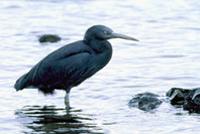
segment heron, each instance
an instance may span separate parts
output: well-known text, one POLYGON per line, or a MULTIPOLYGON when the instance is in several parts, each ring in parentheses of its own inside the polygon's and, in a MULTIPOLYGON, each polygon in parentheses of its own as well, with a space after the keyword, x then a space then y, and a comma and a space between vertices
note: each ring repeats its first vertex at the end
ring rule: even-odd
POLYGON ((87 30, 84 36, 83 40, 76 41, 72 43, 66 45, 56 50, 48 55, 34 66, 30 70, 30 71, 21 76, 16 82, 14 86, 17 91, 21 90, 25 88, 36 88, 45 94, 53 94, 55 90, 66 90, 65 100, 65 104, 67 109, 71 108, 70 107, 69 98, 69 93, 72 88, 77 86, 90 77, 100 70, 106 65, 107 65, 110 60, 112 56, 112 46, 108 41, 109 39, 118 38, 129 40, 138 41, 138 39, 125 35, 113 32, 112 28, 102 25, 94 25, 87 30))

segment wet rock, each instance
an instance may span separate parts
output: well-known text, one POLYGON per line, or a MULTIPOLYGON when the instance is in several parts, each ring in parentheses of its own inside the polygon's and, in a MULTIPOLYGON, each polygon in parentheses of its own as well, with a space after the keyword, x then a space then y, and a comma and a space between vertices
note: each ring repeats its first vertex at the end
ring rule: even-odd
POLYGON ((169 90, 166 94, 166 96, 170 97, 170 103, 173 105, 178 105, 182 107, 184 108, 182 109, 189 111, 191 113, 200 113, 200 88, 190 89, 177 88, 173 88, 169 90))
POLYGON ((173 105, 183 105, 185 103, 185 99, 188 94, 189 94, 191 90, 187 89, 179 88, 172 88, 166 93, 166 97, 167 95, 170 99, 170 103, 173 105))
POLYGON ((192 92, 188 93, 190 94, 186 96, 184 105, 183 106, 184 110, 187 110, 192 113, 194 112, 196 113, 200 113, 200 88, 196 88, 190 91, 192 92))
POLYGON ((46 34, 39 37, 39 42, 42 43, 47 43, 48 42, 53 43, 57 42, 61 40, 61 37, 57 36, 59 35, 50 34, 46 34))
POLYGON ((147 92, 143 93, 141 93, 134 96, 136 97, 134 97, 130 100, 128 104, 130 108, 131 107, 136 107, 140 109, 141 110, 146 111, 150 111, 159 107, 162 102, 162 101, 158 99, 159 96, 155 94, 147 92))

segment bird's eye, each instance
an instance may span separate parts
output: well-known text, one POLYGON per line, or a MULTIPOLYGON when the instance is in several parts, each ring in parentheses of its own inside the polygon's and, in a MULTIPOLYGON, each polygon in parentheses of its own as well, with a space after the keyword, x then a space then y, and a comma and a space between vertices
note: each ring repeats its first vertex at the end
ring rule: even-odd
POLYGON ((110 34, 106 31, 104 31, 102 32, 106 35, 110 34))

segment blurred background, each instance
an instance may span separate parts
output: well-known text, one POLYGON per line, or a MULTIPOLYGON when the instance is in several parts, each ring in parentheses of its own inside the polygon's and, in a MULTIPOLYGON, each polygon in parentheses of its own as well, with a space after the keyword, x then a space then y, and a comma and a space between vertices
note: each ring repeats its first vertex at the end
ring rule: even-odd
POLYGON ((194 88, 200 86, 200 47, 198 39, 200 39, 200 0, 170 0, 166 1, 154 0, 127 0, 123 1, 117 0, 27 0, 0 0, 0 7, 0 74, 0 133, 9 134, 51 134, 58 133, 81 134, 85 133, 128 134, 152 134, 156 133, 163 134, 186 134, 199 133, 200 117, 194 114, 191 115, 181 109, 172 107, 167 103, 163 103, 160 108, 153 112, 145 112, 134 108, 130 109, 127 104, 128 102, 135 94, 148 91, 158 94, 164 97, 167 90, 173 87, 194 88), (110 62, 105 68, 76 88, 73 88, 70 95, 72 110, 70 115, 74 120, 70 123, 46 123, 42 121, 44 115, 65 115, 64 102, 63 98, 66 93, 58 90, 54 96, 44 96, 35 89, 26 89, 17 93, 13 87, 17 78, 25 73, 45 56, 60 47, 68 43, 78 40, 82 40, 85 32, 89 27, 98 24, 105 25, 111 28, 116 32, 126 34, 137 38, 141 41, 137 43, 124 40, 111 40, 113 48, 113 56, 110 62), (45 34, 58 34, 62 38, 62 42, 41 44, 38 41, 39 36, 45 34))

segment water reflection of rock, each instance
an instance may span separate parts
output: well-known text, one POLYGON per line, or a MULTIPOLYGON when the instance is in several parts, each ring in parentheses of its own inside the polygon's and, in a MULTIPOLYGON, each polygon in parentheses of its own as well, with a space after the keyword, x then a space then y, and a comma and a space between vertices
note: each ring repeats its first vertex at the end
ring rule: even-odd
POLYGON ((89 115, 85 115, 81 113, 81 110, 74 110, 72 109, 67 115, 65 109, 61 108, 57 108, 54 106, 43 106, 45 107, 37 106, 26 106, 21 109, 17 111, 16 112, 17 117, 18 119, 26 128, 24 132, 26 134, 36 134, 40 133, 45 134, 80 134, 84 133, 91 134, 103 134, 103 130, 101 128, 97 127, 93 120, 91 119, 89 115))

